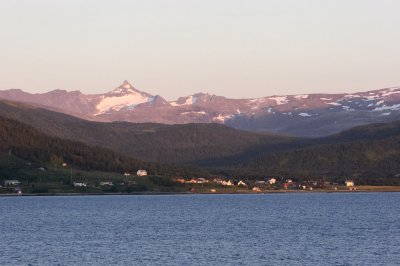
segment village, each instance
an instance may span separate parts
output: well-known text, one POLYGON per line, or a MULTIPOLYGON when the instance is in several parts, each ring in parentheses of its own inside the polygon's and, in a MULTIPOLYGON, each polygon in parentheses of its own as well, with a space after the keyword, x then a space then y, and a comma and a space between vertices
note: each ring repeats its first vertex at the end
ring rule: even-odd
MULTIPOLYGON (((129 172, 125 172, 118 177, 86 178, 81 176, 72 178, 72 174, 69 181, 61 180, 58 190, 52 189, 56 186, 49 182, 45 185, 27 181, 22 179, 5 179, 0 181, 0 193, 12 193, 20 195, 24 193, 37 193, 62 192, 71 193, 75 192, 84 193, 124 193, 147 192, 195 193, 255 193, 309 191, 355 191, 357 189, 353 180, 349 179, 339 183, 325 181, 325 179, 304 181, 294 178, 276 177, 254 178, 237 178, 215 177, 208 178, 200 177, 187 178, 177 177, 160 177, 153 175, 149 175, 147 171, 143 169, 139 169, 133 175, 129 172)), ((39 171, 47 171, 42 166, 39 171)))

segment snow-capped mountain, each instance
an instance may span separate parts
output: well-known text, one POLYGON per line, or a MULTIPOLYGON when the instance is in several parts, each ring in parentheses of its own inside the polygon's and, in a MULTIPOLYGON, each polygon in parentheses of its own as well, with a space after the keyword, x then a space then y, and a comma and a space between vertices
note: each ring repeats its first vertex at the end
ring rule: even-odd
POLYGON ((328 135, 335 133, 357 125, 379 122, 386 122, 400 118, 400 87, 395 87, 372 91, 349 94, 313 94, 291 95, 278 95, 252 99, 230 99, 220 96, 202 93, 181 97, 177 100, 168 102, 160 96, 155 96, 136 89, 129 82, 125 81, 119 86, 106 94, 86 95, 78 91, 69 92, 62 90, 56 90, 41 94, 31 94, 15 89, 0 91, 0 98, 5 99, 33 103, 87 119, 106 121, 152 122, 169 124, 190 123, 222 123, 240 129, 259 131, 269 131, 307 137, 328 135))
POLYGON ((115 111, 119 111, 123 109, 128 110, 135 108, 137 105, 154 101, 154 96, 144 92, 142 92, 136 89, 128 82, 124 81, 122 85, 110 92, 100 96, 96 108, 99 111, 94 115, 106 114, 115 111))

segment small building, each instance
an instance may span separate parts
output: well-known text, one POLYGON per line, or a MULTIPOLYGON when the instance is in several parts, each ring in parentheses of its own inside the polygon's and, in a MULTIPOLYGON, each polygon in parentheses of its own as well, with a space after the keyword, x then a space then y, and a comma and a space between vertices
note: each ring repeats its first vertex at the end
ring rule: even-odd
POLYGON ((231 180, 225 181, 225 180, 221 182, 221 185, 226 186, 233 186, 233 182, 232 184, 231 180))
POLYGON ((276 179, 274 178, 272 178, 268 180, 268 182, 271 186, 272 185, 276 183, 276 179))
POLYGON ((191 179, 184 182, 190 184, 196 184, 197 182, 198 181, 194 178, 191 179))
POLYGON ((125 176, 130 176, 130 173, 129 172, 125 172, 124 175, 125 176))
POLYGON ((4 186, 17 186, 21 184, 22 183, 17 180, 4 180, 3 182, 4 186))
POLYGON ((104 182, 100 182, 100 186, 113 186, 113 182, 109 181, 102 181, 104 182))
POLYGON ((137 171, 137 176, 147 176, 147 172, 148 171, 144 170, 141 169, 137 171))
POLYGON ((197 178, 196 183, 200 184, 207 183, 208 183, 208 180, 204 178, 197 178))
POLYGON ((76 187, 85 187, 88 185, 86 183, 82 182, 73 182, 73 186, 76 187))
POLYGON ((211 194, 212 193, 216 193, 218 191, 215 189, 210 189, 211 194))
POLYGON ((247 187, 247 184, 241 180, 240 180, 237 185, 238 186, 242 186, 247 187))
POLYGON ((257 180, 256 182, 255 180, 255 184, 260 185, 264 185, 266 182, 263 180, 257 180))
POLYGON ((262 190, 258 187, 253 187, 252 190, 254 192, 262 192, 262 190))
POLYGON ((352 180, 345 180, 345 186, 348 187, 354 187, 354 181, 352 180))

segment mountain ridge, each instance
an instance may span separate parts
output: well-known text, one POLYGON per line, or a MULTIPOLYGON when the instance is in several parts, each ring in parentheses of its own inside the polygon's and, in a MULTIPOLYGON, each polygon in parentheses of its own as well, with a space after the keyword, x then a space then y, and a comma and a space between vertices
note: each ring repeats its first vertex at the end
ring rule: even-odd
POLYGON ((267 131, 303 137, 317 137, 330 135, 358 125, 381 122, 389 122, 400 118, 400 87, 394 87, 357 93, 321 94, 276 95, 258 98, 242 99, 233 99, 206 93, 198 93, 188 96, 180 97, 174 101, 167 101, 162 96, 150 94, 137 89, 125 80, 121 85, 104 94, 84 94, 78 91, 55 90, 45 93, 30 94, 18 89, 0 91, 0 99, 4 99, 35 104, 48 108, 54 108, 65 113, 89 120, 106 122, 121 121, 144 123, 148 122, 170 124, 203 123, 218 123, 239 129, 253 131, 267 131))

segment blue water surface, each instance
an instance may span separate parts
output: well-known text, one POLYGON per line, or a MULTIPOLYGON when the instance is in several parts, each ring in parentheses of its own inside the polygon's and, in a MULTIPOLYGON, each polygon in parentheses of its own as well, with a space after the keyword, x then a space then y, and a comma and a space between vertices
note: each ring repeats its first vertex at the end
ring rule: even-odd
POLYGON ((178 195, 114 196, 0 197, 0 265, 400 265, 400 193, 302 193, 296 194, 234 195, 178 195))

